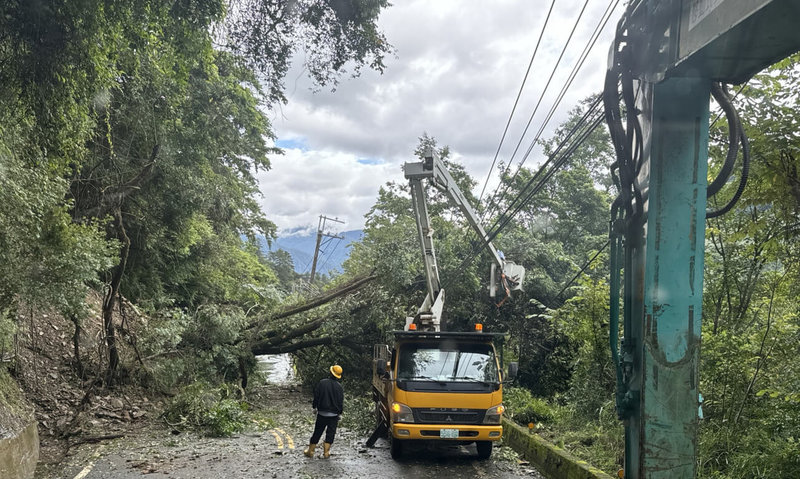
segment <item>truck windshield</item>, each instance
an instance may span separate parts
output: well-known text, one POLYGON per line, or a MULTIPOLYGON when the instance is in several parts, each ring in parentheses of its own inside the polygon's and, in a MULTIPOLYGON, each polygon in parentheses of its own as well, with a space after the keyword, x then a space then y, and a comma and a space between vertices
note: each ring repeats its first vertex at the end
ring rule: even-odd
POLYGON ((420 343, 413 343, 407 344, 400 348, 397 380, 451 382, 487 382, 492 383, 498 381, 497 366, 493 347, 489 344, 473 343, 458 343, 448 342, 449 344, 436 345, 420 343))

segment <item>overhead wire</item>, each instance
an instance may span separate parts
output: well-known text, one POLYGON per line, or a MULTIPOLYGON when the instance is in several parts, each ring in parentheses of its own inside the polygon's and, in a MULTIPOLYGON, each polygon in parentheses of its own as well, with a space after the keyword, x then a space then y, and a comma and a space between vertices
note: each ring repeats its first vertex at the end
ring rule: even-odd
POLYGON ((320 271, 322 271, 332 257, 338 247, 341 243, 343 238, 335 237, 339 240, 335 243, 333 248, 328 256, 319 268, 320 271))
MULTIPOLYGON (((508 186, 518 175, 544 130, 551 119, 580 70, 618 4, 620 0, 611 0, 597 24, 589 39, 562 88, 525 153, 515 172, 507 183, 499 199, 497 198, 502 182, 498 184, 489 202, 490 206, 483 215, 483 219, 490 214, 503 199, 508 190, 508 186)), ((539 107, 541 102, 572 36, 571 33, 545 87, 510 159, 508 168, 510 168, 522 142, 539 107)), ((580 15, 572 29, 573 34, 580 19, 580 15)))
MULTIPOLYGON (((603 116, 598 110, 600 102, 596 101, 584 114, 568 135, 564 138, 559 146, 520 191, 515 201, 524 195, 524 199, 511 211, 512 204, 501 217, 494 224, 483 242, 479 244, 473 243, 468 254, 457 270, 462 270, 480 254, 481 246, 491 241, 499 235, 502 231, 533 196, 539 192, 560 167, 568 161, 573 153, 577 150, 588 137, 603 121, 603 116), (580 133, 576 133, 580 126, 587 124, 580 133), (545 171, 551 161, 553 164, 549 170, 545 171), (586 123, 593 114, 597 117, 586 123), (577 139, 567 146, 568 140, 577 139), (538 183, 534 184, 538 178, 538 183)), ((447 280, 443 285, 443 290, 451 283, 447 280)))
POLYGON ((603 30, 615 8, 619 4, 619 0, 612 0, 609 4, 603 16, 595 29, 589 42, 582 53, 561 90, 556 100, 541 125, 523 158, 523 163, 527 159, 535 145, 563 99, 568 89, 571 85, 603 30))
POLYGON ((488 171, 487 176, 478 199, 479 204, 482 199, 484 194, 504 141, 524 88, 545 31, 556 0, 552 0, 546 17, 535 47, 530 59, 527 69, 521 84, 505 127, 496 151, 491 165, 488 171))
POLYGON ((577 273, 573 276, 571 280, 565 284, 556 296, 556 299, 558 299, 586 270, 603 251, 609 246, 612 241, 609 237, 601 247, 597 249, 596 253, 586 262, 584 264, 577 273))
POLYGON ((556 148, 534 174, 533 176, 520 191, 516 197, 512 199, 504 212, 499 215, 494 224, 490 229, 494 229, 504 216, 515 207, 517 202, 521 199, 522 195, 528 187, 542 175, 547 167, 560 153, 563 147, 571 140, 573 135, 577 134, 577 131, 582 128, 589 117, 598 108, 599 102, 597 99, 587 110, 584 114, 561 141, 556 148))
MULTIPOLYGON (((540 105, 543 100, 552 80, 577 28, 577 27, 588 4, 589 0, 586 0, 575 22, 554 66, 532 112, 509 160, 509 169, 520 147, 540 105)), ((517 173, 513 175, 516 177, 517 173)))
MULTIPOLYGON (((566 136, 561 143, 507 207, 505 212, 498 217, 484 241, 477 244, 473 242, 470 254, 465 259, 459 269, 463 268, 477 257, 481 250, 476 247, 493 240, 522 209, 529 200, 539 192, 560 167, 564 165, 572 155, 589 136, 603 121, 602 113, 589 121, 590 116, 596 113, 602 99, 598 97, 566 136), (567 148, 557 161, 555 159, 573 135, 578 135, 578 139, 567 148), (579 134, 578 130, 585 125, 589 125, 579 134), (552 162, 552 168, 546 171, 547 166, 552 162)), ((501 198, 495 201, 500 184, 495 190, 490 204, 496 208, 500 203, 528 157, 578 73, 618 4, 620 0, 611 0, 568 77, 530 146, 527 150, 512 179, 508 182, 501 198)), ((569 44, 588 4, 586 0, 543 90, 509 161, 509 167, 518 151, 569 44)), ((527 71, 499 145, 480 196, 482 198, 503 143, 533 61, 533 56, 527 71)))
POLYGON ((489 234, 489 241, 495 238, 510 222, 516 214, 520 212, 531 198, 543 188, 547 181, 554 175, 556 171, 570 159, 572 154, 577 150, 588 137, 603 121, 603 117, 598 115, 581 134, 578 140, 573 144, 565 152, 553 165, 519 203, 511 213, 505 215, 504 220, 496 222, 497 226, 492 233, 489 234))

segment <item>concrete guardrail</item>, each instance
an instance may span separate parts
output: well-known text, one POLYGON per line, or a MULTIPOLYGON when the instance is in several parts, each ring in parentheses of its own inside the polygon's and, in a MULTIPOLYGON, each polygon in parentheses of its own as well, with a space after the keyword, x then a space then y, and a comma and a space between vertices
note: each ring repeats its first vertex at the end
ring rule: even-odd
POLYGON ((28 479, 33 477, 36 466, 39 456, 39 443, 37 423, 34 419, 29 424, 15 434, 6 438, 0 439, 0 478, 5 479, 28 479))
POLYGON ((548 442, 536 434, 532 434, 525 428, 503 417, 503 443, 510 446, 536 467, 538 471, 549 479, 614 479, 610 475, 573 456, 563 449, 548 442))

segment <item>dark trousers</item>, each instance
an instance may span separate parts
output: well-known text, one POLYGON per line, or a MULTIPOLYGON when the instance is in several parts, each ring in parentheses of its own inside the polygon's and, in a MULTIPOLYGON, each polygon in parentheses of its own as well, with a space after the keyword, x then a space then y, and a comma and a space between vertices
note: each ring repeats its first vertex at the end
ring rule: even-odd
POLYGON ((338 423, 338 416, 334 416, 328 417, 317 414, 314 431, 309 444, 317 444, 322 435, 324 429, 325 431, 325 443, 333 443, 338 423))

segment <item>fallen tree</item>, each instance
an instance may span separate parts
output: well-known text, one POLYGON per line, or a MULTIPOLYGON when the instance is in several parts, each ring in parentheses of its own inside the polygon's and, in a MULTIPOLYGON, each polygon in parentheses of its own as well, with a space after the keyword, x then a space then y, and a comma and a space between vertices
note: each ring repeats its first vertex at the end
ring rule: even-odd
MULTIPOLYGON (((291 329, 279 328, 263 331, 267 325, 274 325, 275 321, 308 311, 358 291, 377 278, 376 274, 357 277, 316 297, 278 309, 275 313, 261 320, 250 325, 244 332, 243 336, 239 341, 247 341, 251 352, 255 355, 288 353, 311 347, 333 343, 334 337, 311 338, 295 341, 317 330, 325 323, 326 317, 319 317, 291 329)), ((354 341, 345 339, 338 339, 342 344, 360 351, 364 348, 354 341)))

